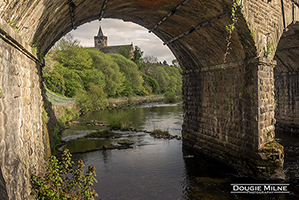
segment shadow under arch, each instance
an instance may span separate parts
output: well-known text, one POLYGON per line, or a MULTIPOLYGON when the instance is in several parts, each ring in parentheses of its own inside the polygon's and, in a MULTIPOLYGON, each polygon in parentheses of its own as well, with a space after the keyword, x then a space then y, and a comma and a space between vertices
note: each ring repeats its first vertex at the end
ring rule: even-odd
MULTIPOLYGON (((168 44, 168 46, 180 63, 183 68, 190 69, 196 69, 223 63, 223 58, 226 51, 228 34, 225 27, 231 22, 230 15, 220 18, 197 30, 192 30, 197 26, 205 23, 226 13, 230 12, 232 1, 231 0, 200 3, 197 1, 190 1, 180 8, 156 28, 152 32, 164 42, 167 42, 183 33, 190 31, 187 35, 176 40, 168 44)), ((99 19, 104 1, 96 2, 92 0, 86 1, 79 3, 74 2, 75 8, 72 13, 73 19, 71 16, 70 6, 62 0, 52 4, 47 1, 43 3, 40 19, 30 30, 21 29, 22 33, 30 35, 29 43, 36 45, 41 53, 46 54, 49 49, 63 36, 69 32, 74 28, 91 21, 99 19)), ((128 0, 120 2, 115 0, 109 0, 104 11, 104 18, 120 19, 133 22, 150 30, 169 13, 184 1, 178 0, 166 1, 146 1, 128 0)), ((240 17, 237 26, 241 27, 237 31, 233 33, 230 54, 227 59, 228 63, 242 60, 245 58, 257 56, 254 41, 248 37, 251 33, 243 17, 240 17)), ((21 23, 19 27, 26 26, 21 23)))
POLYGON ((274 58, 277 62, 277 66, 274 68, 275 90, 275 118, 277 122, 275 127, 282 129, 292 131, 299 132, 299 23, 292 24, 288 26, 288 31, 283 33, 278 43, 274 58))
POLYGON ((2 169, 0 169, 0 199, 4 200, 8 200, 9 199, 6 188, 6 184, 2 174, 2 169))
POLYGON ((282 34, 278 43, 274 58, 278 63, 274 69, 274 84, 275 100, 274 104, 275 108, 275 117, 276 121, 275 130, 276 128, 275 134, 277 138, 281 139, 281 143, 284 147, 285 158, 284 163, 284 169, 286 172, 286 182, 290 183, 290 190, 295 194, 299 193, 298 183, 299 179, 298 168, 299 163, 297 158, 299 149, 299 73, 299 23, 297 22, 289 25, 287 31, 282 34))

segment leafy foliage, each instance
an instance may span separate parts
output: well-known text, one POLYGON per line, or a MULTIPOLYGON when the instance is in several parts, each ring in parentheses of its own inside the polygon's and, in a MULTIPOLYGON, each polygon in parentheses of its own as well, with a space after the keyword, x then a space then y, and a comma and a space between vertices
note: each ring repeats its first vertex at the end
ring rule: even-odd
POLYGON ((110 55, 106 54, 104 54, 96 50, 91 49, 87 49, 87 50, 93 61, 93 68, 100 71, 104 74, 104 77, 105 87, 103 88, 108 97, 115 97, 122 92, 123 88, 123 82, 125 78, 123 74, 120 70, 120 68, 110 55))
MULTIPOLYGON (((120 66, 120 71, 124 74, 126 83, 125 87, 130 87, 126 90, 130 90, 129 88, 136 92, 137 92, 143 89, 141 88, 143 81, 143 80, 137 65, 132 61, 127 59, 121 55, 119 54, 112 54, 111 56, 116 63, 120 66)), ((128 95, 124 95, 122 96, 126 96, 128 95)))
POLYGON ((61 51, 57 51, 57 54, 55 58, 59 63, 63 64, 63 66, 69 69, 79 70, 80 71, 84 70, 89 69, 92 67, 93 61, 88 53, 84 48, 78 47, 70 47, 69 49, 61 51))
POLYGON ((92 85, 90 88, 90 90, 86 92, 83 92, 77 95, 76 98, 77 101, 80 109, 84 112, 86 112, 90 110, 104 109, 108 104, 107 100, 106 95, 101 87, 97 85, 92 85))
POLYGON ((77 165, 71 160, 71 156, 70 151, 66 149, 63 153, 61 161, 59 161, 55 156, 51 156, 49 160, 49 164, 48 168, 44 177, 32 176, 32 192, 36 197, 37 199, 44 200, 48 199, 59 200, 76 199, 93 200, 98 195, 92 187, 94 182, 97 182, 96 177, 95 166, 89 166, 87 171, 85 175, 83 167, 85 166, 82 160, 78 161, 77 165))
POLYGON ((131 59, 131 52, 125 47, 120 47, 118 50, 120 55, 121 54, 123 56, 127 59, 131 59))
POLYGON ((20 31, 18 29, 20 28, 17 26, 17 22, 13 21, 10 17, 10 21, 9 24, 11 28, 13 28, 14 31, 18 33, 20 31))
POLYGON ((82 84, 82 80, 80 76, 75 72, 73 71, 69 71, 67 69, 63 75, 65 82, 66 89, 65 92, 65 96, 69 97, 73 97, 84 90, 84 88, 82 84))
POLYGON ((168 91, 164 94, 165 99, 164 102, 167 103, 174 103, 176 100, 176 96, 174 92, 168 91))
POLYGON ((159 86, 157 81, 152 77, 145 74, 142 74, 142 75, 144 82, 143 86, 146 88, 150 87, 151 92, 156 93, 159 91, 159 86))
POLYGON ((134 53, 134 55, 132 59, 132 61, 136 63, 137 64, 143 61, 142 59, 143 53, 143 51, 137 46, 135 46, 135 49, 133 53, 134 53))
POLYGON ((67 35, 59 40, 54 46, 53 50, 56 51, 63 51, 67 50, 72 47, 80 47, 80 42, 78 40, 74 39, 74 36, 70 34, 67 34, 67 35))
POLYGON ((155 134, 166 135, 170 135, 168 131, 164 131, 157 129, 155 129, 155 131, 154 129, 152 133, 155 134))
POLYGON ((232 34, 235 28, 235 24, 236 24, 238 19, 236 15, 236 10, 237 12, 238 8, 237 0, 233 0, 233 2, 231 10, 231 14, 230 18, 231 16, 232 23, 227 26, 226 25, 226 29, 229 34, 227 38, 226 37, 227 42, 226 51, 224 55, 224 64, 226 61, 227 55, 231 54, 230 53, 231 46, 230 48, 231 42, 232 34))
POLYGON ((152 56, 147 56, 143 59, 143 52, 139 47, 135 46, 134 56, 130 61, 129 57, 129 53, 125 47, 120 54, 105 54, 96 49, 88 48, 82 48, 77 40, 74 39, 72 35, 68 35, 59 41, 46 57, 47 62, 43 72, 46 85, 48 89, 65 96, 76 98, 80 107, 83 112, 90 110, 103 109, 107 104, 106 98, 127 96, 125 97, 138 96, 142 96, 152 94, 158 94, 168 92, 167 95, 172 94, 176 96, 181 94, 182 80, 180 72, 180 68, 177 61, 173 61, 173 65, 168 66, 166 61, 162 63, 158 63, 156 58, 152 56))
POLYGON ((272 43, 268 42, 266 45, 266 47, 264 49, 264 54, 265 58, 267 58, 271 55, 273 55, 276 49, 275 46, 275 42, 270 42, 272 43))
POLYGON ((131 118, 127 117, 130 115, 129 111, 124 111, 118 110, 117 115, 108 115, 108 126, 113 129, 128 129, 131 122, 128 120, 131 118))
POLYGON ((44 76, 44 83, 47 85, 48 89, 54 92, 64 95, 66 90, 64 78, 56 71, 51 71, 51 72, 45 75, 44 76))

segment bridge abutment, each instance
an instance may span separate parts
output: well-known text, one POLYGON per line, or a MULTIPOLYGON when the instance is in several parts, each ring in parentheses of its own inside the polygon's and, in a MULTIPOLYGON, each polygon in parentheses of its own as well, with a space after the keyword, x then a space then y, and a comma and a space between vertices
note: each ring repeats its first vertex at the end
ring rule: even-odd
POLYGON ((39 64, 35 54, 29 45, 25 42, 4 22, 0 18, 0 165, 3 177, 0 181, 2 189, 1 190, 1 199, 7 199, 6 193, 10 199, 29 199, 31 188, 30 180, 32 174, 39 174, 44 171, 46 146, 45 145, 48 136, 43 135, 42 108, 43 104, 41 92, 41 76, 40 69, 41 65, 39 64))
POLYGON ((274 115, 274 88, 273 67, 276 63, 264 58, 255 58, 250 60, 207 67, 200 70, 193 70, 185 71, 183 76, 184 92, 184 111, 185 115, 182 134, 185 147, 218 159, 250 176, 260 179, 284 179, 282 168, 283 166, 283 149, 281 145, 273 143, 274 137, 275 122, 274 115))

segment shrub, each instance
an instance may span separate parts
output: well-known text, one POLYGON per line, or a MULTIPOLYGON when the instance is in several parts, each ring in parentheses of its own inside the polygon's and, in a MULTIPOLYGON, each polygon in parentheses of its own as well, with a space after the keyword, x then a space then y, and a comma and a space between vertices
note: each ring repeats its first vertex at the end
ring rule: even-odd
POLYGON ((128 129, 131 122, 129 120, 129 113, 125 110, 118 110, 117 114, 114 113, 114 114, 108 116, 108 126, 113 129, 128 129))
POLYGON ((108 104, 107 100, 106 96, 107 97, 105 93, 101 87, 97 85, 91 85, 91 86, 88 92, 87 91, 88 98, 89 96, 90 103, 92 106, 92 110, 96 110, 105 108, 108 104))
POLYGON ((176 96, 174 92, 169 91, 164 94, 165 100, 164 98, 164 103, 174 103, 176 100, 176 96))
POLYGON ((63 153, 62 161, 58 161, 55 156, 51 156, 49 160, 49 165, 46 172, 45 176, 43 177, 32 176, 32 194, 36 195, 36 199, 48 200, 52 199, 57 200, 76 199, 93 200, 98 195, 92 187, 93 182, 97 182, 96 177, 95 166, 90 166, 85 176, 83 167, 85 166, 82 160, 79 160, 76 166, 75 166, 73 161, 71 161, 71 154, 67 148, 63 153))
POLYGON ((148 88, 148 86, 152 88, 153 89, 151 89, 153 93, 158 93, 159 87, 159 86, 156 80, 153 78, 145 74, 142 74, 142 76, 144 80, 143 86, 145 87, 147 86, 148 88))
POLYGON ((76 96, 76 100, 78 104, 78 106, 82 112, 86 112, 90 110, 97 110, 104 109, 108 104, 106 96, 102 88, 97 85, 91 85, 91 86, 88 92, 83 92, 81 93, 76 96))
POLYGON ((152 132, 154 134, 166 135, 170 135, 168 131, 164 131, 157 129, 152 132))

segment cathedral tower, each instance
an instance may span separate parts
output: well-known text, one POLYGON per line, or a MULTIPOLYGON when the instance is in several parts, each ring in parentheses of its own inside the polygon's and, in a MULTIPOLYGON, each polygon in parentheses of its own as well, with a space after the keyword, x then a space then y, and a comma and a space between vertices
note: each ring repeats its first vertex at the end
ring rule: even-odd
POLYGON ((96 36, 94 36, 94 43, 96 48, 106 47, 107 45, 107 37, 105 36, 104 35, 102 31, 101 26, 99 28, 98 35, 96 36))

